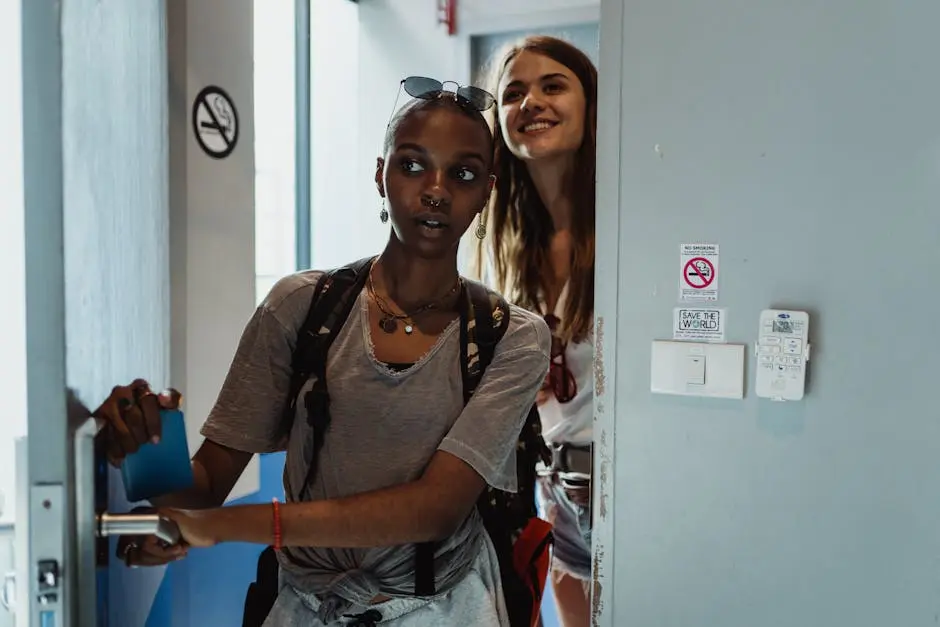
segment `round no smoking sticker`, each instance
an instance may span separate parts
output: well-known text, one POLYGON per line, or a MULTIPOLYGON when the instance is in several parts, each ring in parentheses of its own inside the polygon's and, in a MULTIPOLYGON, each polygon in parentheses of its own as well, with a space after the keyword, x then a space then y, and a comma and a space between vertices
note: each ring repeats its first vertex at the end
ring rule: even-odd
POLYGON ((679 300, 687 302, 718 301, 718 294, 719 251, 718 245, 710 244, 683 244, 680 249, 680 265, 679 300))
POLYGON ((687 285, 694 289, 703 289, 709 286, 713 283, 715 275, 714 267, 711 262, 701 256, 688 261, 684 267, 684 278, 687 285))
POLYGON ((193 128, 197 142, 207 155, 216 159, 223 159, 230 155, 235 148, 239 135, 239 123, 237 111, 231 98, 224 90, 215 86, 209 86, 200 91, 194 100, 192 114, 192 120, 193 128))

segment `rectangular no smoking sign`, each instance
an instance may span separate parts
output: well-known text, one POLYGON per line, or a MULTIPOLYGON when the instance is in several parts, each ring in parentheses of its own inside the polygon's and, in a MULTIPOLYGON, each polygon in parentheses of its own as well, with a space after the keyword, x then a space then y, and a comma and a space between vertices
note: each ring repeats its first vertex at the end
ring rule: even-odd
POLYGON ((713 302, 718 300, 719 246, 715 244, 681 244, 680 252, 679 301, 684 302, 713 302))

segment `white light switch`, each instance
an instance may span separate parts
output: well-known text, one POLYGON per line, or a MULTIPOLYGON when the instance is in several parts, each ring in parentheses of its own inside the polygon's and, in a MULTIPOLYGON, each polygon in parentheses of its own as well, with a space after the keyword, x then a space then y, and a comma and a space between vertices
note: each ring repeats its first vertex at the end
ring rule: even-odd
POLYGON ((722 398, 742 399, 744 395, 744 372, 745 346, 737 344, 696 343, 676 341, 654 341, 652 345, 651 362, 651 389, 652 393, 722 398))
POLYGON ((705 357, 700 355, 695 356, 688 356, 686 359, 686 383, 693 385, 705 385, 705 357))

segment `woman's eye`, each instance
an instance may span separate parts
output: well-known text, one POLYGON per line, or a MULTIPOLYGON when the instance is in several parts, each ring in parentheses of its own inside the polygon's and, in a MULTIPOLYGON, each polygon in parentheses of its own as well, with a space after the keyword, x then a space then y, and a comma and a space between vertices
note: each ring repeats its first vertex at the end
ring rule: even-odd
POLYGON ((516 100, 521 96, 520 92, 516 91, 510 91, 503 94, 502 103, 505 104, 512 102, 516 100))
POLYGON ((550 84, 546 85, 544 89, 545 93, 552 94, 559 93, 563 91, 563 86, 558 84, 550 84))
POLYGON ((413 159, 403 159, 400 164, 402 170, 407 173, 416 173, 420 172, 424 170, 423 166, 417 161, 413 159))
POLYGON ((456 168, 455 175, 457 179, 463 182, 470 182, 476 179, 476 172, 469 168, 466 167, 456 168))

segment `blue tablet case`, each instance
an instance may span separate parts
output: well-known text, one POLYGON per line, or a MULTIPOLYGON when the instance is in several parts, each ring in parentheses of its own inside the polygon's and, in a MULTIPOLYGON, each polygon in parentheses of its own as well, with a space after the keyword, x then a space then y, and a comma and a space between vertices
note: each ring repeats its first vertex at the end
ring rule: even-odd
POLYGON ((121 467, 121 473, 128 501, 133 502, 139 501, 189 488, 193 485, 193 476, 187 439, 183 412, 179 410, 161 410, 162 435, 159 444, 147 443, 141 446, 138 451, 126 457, 121 467))

